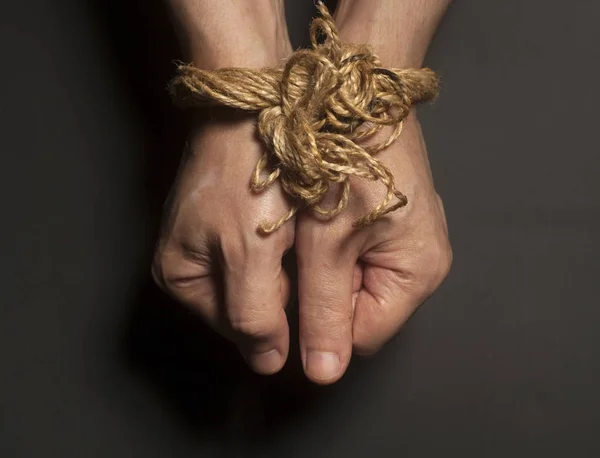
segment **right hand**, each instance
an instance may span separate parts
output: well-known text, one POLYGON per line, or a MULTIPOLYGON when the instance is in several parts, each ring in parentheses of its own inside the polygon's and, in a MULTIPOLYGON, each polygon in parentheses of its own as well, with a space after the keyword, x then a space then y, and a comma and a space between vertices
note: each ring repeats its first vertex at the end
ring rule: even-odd
POLYGON ((178 300, 192 308, 215 330, 235 343, 252 369, 261 374, 270 374, 279 371, 286 361, 289 347, 289 332, 285 309, 289 294, 289 279, 282 267, 282 256, 294 243, 294 219, 290 220, 272 234, 264 236, 256 230, 261 222, 275 222, 290 209, 290 205, 277 181, 258 195, 250 190, 250 178, 264 148, 255 136, 255 119, 249 116, 239 120, 227 113, 224 119, 213 115, 208 122, 198 122, 190 137, 188 153, 178 175, 165 216, 153 266, 153 275, 158 285, 178 300))

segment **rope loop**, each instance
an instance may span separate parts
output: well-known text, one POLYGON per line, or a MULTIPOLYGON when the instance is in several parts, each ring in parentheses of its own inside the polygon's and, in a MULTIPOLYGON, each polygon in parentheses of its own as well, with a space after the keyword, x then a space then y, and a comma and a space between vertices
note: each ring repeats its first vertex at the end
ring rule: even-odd
POLYGON ((178 66, 178 74, 168 85, 174 102, 183 107, 219 105, 258 113, 257 131, 266 148, 251 177, 250 188, 259 193, 278 180, 295 205, 276 222, 260 224, 259 230, 266 234, 273 232, 294 216, 299 207, 307 207, 325 218, 332 218, 344 210, 350 197, 350 177, 382 182, 387 187, 387 195, 379 205, 355 224, 359 227, 369 225, 380 217, 405 205, 408 199, 395 187, 393 175, 386 166, 373 156, 387 147, 400 135, 404 121, 414 104, 434 100, 439 92, 439 79, 431 69, 384 69, 379 59, 368 46, 342 43, 333 19, 325 5, 320 0, 317 4, 320 14, 311 24, 311 48, 294 52, 280 69, 225 68, 209 71, 184 64, 178 66), (320 204, 333 185, 341 185, 342 192, 334 208, 324 209, 320 204), (395 126, 389 138, 377 144, 366 147, 361 144, 387 126, 395 126))

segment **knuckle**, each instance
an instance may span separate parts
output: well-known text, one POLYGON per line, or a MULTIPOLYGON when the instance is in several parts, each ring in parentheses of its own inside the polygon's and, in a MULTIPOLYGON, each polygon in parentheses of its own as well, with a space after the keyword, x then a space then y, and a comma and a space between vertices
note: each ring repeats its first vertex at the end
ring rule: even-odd
POLYGON ((235 333, 252 339, 261 340, 267 339, 273 336, 277 331, 279 322, 279 318, 277 315, 254 312, 250 310, 236 315, 235 317, 230 317, 230 324, 231 328, 235 333))
POLYGON ((431 244, 424 257, 424 263, 426 266, 424 282, 425 289, 429 292, 433 292, 436 288, 440 286, 449 273, 452 265, 453 256, 451 247, 447 238, 444 239, 444 240, 431 244))
POLYGON ((293 235, 291 238, 286 234, 274 234, 270 237, 265 239, 252 232, 246 235, 234 234, 228 234, 221 238, 219 245, 219 253, 222 267, 226 272, 256 278, 266 274, 270 275, 280 269, 282 257, 293 244, 293 235))
POLYGON ((304 312, 309 319, 315 322, 320 322, 322 327, 336 326, 339 324, 350 323, 352 319, 352 309, 348 306, 339 303, 339 301, 327 300, 321 300, 317 307, 312 307, 304 312))
MULTIPOLYGON (((301 302, 308 306, 303 308, 302 312, 311 320, 329 323, 336 322, 334 323, 349 321, 352 319, 352 309, 349 303, 345 303, 345 294, 343 289, 340 290, 340 284, 334 269, 323 269, 320 273, 321 277, 319 282, 315 285, 313 291, 305 291, 301 302)), ((351 301, 350 295, 347 301, 351 301)))
POLYGON ((352 323, 353 319, 352 308, 348 306, 342 306, 342 304, 325 301, 320 301, 317 307, 305 307, 301 312, 302 321, 306 324, 303 328, 303 334, 309 338, 327 336, 328 339, 337 340, 345 338, 348 334, 352 332, 352 323))
POLYGON ((208 267, 209 263, 208 258, 204 257, 200 254, 192 253, 188 251, 184 251, 181 247, 177 246, 158 249, 155 253, 151 268, 151 274, 156 284, 164 291, 169 294, 181 299, 187 292, 189 285, 193 284, 196 279, 200 278, 202 273, 209 270, 208 267))

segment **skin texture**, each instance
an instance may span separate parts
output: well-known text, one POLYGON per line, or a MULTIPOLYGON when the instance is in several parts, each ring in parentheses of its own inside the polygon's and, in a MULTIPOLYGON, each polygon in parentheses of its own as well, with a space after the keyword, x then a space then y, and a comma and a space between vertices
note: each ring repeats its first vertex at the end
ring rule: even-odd
POLYGON ((262 236, 255 230, 262 219, 274 220, 287 211, 289 204, 279 186, 273 186, 259 195, 253 194, 248 187, 249 179, 263 147, 254 136, 255 123, 251 116, 233 120, 229 113, 212 113, 208 121, 199 120, 196 128, 190 135, 188 153, 175 184, 169 212, 166 218, 155 264, 155 276, 161 285, 178 299, 193 308, 216 330, 239 345, 242 354, 256 372, 268 374, 279 370, 287 357, 289 342, 288 326, 284 308, 288 300, 289 280, 281 265, 282 256, 294 243, 294 221, 289 222, 269 237, 262 236))
MULTIPOLYGON (((289 296, 288 278, 281 265, 282 255, 295 244, 298 262, 301 355, 307 376, 316 383, 327 384, 337 381, 344 374, 353 352, 371 355, 387 342, 425 299, 438 287, 448 273, 452 257, 442 202, 435 191, 420 126, 414 111, 406 121, 402 137, 378 156, 393 172, 397 187, 408 197, 408 205, 360 231, 355 230, 352 223, 375 207, 386 193, 381 185, 354 179, 348 209, 329 222, 303 212, 272 235, 262 237, 255 229, 262 220, 273 221, 286 212, 290 204, 277 184, 257 196, 249 188, 249 179, 263 148, 254 133, 255 118, 214 109, 196 122, 189 141, 188 150, 173 190, 157 249, 153 271, 156 281, 168 292, 198 312, 215 330, 236 343, 252 370, 264 374, 276 373, 284 365, 289 349, 289 331, 284 309, 289 296)), ((291 51, 284 22, 282 2, 275 0, 229 1, 170 0, 179 31, 192 61, 203 68, 230 66, 260 67, 279 64, 291 51)), ((387 66, 420 66, 438 23, 448 5, 446 0, 360 0, 340 2, 335 18, 344 40, 371 44, 387 66)), ((334 201, 335 188, 325 202, 334 201)))

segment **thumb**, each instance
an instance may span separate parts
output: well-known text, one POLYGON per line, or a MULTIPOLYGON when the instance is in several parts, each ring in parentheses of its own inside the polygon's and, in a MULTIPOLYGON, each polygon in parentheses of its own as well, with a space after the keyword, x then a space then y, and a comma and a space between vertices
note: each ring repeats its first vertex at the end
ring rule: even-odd
POLYGON ((277 372, 284 366, 289 350, 289 332, 285 308, 289 295, 289 280, 281 265, 281 257, 272 256, 267 260, 261 250, 255 253, 246 253, 244 260, 226 256, 222 268, 225 291, 225 300, 226 314, 234 335, 233 339, 236 343, 242 355, 252 369, 258 373, 267 375, 277 372))
POLYGON ((306 234, 301 231, 296 240, 296 249, 298 261, 300 336, 301 353, 306 374, 312 381, 322 384, 329 384, 335 382, 343 375, 350 361, 352 350, 352 293, 355 261, 346 256, 341 256, 330 244, 306 234))

